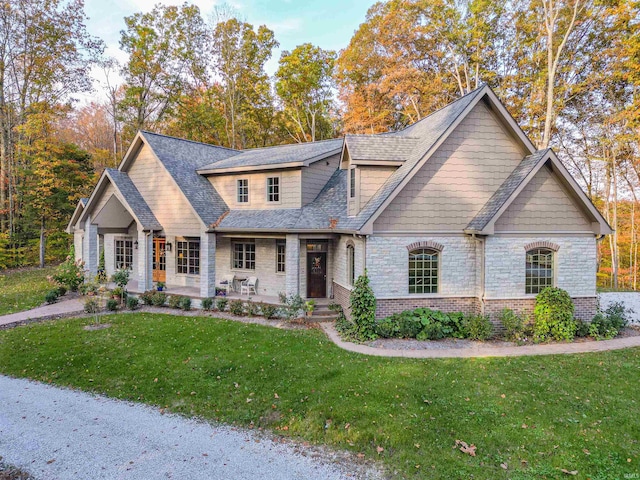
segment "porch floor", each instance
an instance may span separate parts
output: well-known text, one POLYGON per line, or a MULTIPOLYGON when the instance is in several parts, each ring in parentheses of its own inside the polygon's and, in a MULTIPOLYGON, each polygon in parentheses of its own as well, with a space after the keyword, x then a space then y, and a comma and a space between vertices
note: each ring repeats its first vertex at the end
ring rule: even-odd
MULTIPOLYGON (((169 295, 180 295, 187 296, 191 298, 201 300, 200 291, 199 287, 188 287, 168 284, 164 291, 169 295)), ((230 292, 227 298, 233 299, 235 298, 250 299, 255 302, 262 302, 264 303, 280 305, 279 296, 259 295, 242 295, 238 292, 230 292)), ((143 293, 144 289, 139 288, 137 280, 130 280, 127 285, 126 290, 135 294, 143 293)), ((317 306, 330 304, 332 300, 328 298, 316 298, 315 301, 317 306)), ((109 283, 108 288, 112 289, 116 287, 114 283, 109 283)))

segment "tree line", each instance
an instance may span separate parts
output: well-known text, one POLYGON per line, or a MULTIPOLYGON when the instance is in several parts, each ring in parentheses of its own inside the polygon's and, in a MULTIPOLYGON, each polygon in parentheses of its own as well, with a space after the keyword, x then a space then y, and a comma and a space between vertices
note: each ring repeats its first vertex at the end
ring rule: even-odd
POLYGON ((638 139, 640 66, 639 2, 630 0, 395 0, 374 3, 344 50, 335 52, 306 43, 281 53, 275 73, 271 77, 264 68, 279 43, 269 26, 253 26, 223 7, 207 20, 195 5, 167 6, 158 3, 151 11, 126 17, 119 44, 128 59, 123 65, 103 56, 103 43, 86 31, 82 0, 5 0, 0 11, 0 244, 6 264, 33 263, 32 247, 49 235, 50 256, 54 258, 67 240, 59 234, 79 198, 90 192, 97 174, 106 166, 116 166, 139 128, 237 149, 333 138, 346 133, 377 133, 400 129, 487 82, 539 149, 552 146, 617 232, 601 243, 601 282, 616 286, 622 271, 637 272, 637 237, 638 139), (99 101, 79 106, 70 101, 74 94, 97 89, 99 101), (91 68, 103 70, 105 81, 93 86, 89 74, 91 68))

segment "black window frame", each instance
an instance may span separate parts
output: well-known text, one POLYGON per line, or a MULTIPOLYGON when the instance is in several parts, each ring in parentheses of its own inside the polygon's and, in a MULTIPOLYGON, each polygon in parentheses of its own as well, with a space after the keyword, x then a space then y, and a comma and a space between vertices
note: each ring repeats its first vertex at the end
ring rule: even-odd
POLYGON ((237 195, 236 197, 237 203, 249 203, 249 178, 245 178, 241 179, 236 179, 236 191, 237 195))
POLYGON ((267 203, 280 203, 281 189, 281 176, 273 176, 271 177, 267 177, 266 182, 266 187, 267 203))
POLYGON ((347 281, 350 286, 353 286, 355 282, 355 248, 353 244, 349 244, 346 248, 347 256, 347 281))

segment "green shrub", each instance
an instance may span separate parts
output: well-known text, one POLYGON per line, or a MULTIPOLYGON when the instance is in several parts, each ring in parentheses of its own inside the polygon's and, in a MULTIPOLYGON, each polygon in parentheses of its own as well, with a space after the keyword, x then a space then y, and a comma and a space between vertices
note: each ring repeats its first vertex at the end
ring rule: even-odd
POLYGON ((281 304, 280 311, 283 316, 288 320, 291 320, 299 317, 305 306, 305 301, 298 294, 294 294, 289 296, 281 292, 279 295, 279 299, 281 304))
POLYGON ((59 297, 58 289, 54 289, 47 292, 45 296, 45 302, 48 304, 52 304, 57 302, 59 297))
POLYGON ((443 323, 436 319, 429 317, 425 317, 420 319, 422 330, 416 335, 416 339, 423 341, 426 340, 437 340, 445 337, 444 327, 443 323))
POLYGON ((143 293, 139 295, 140 300, 142 301, 144 305, 149 305, 147 306, 153 305, 153 297, 156 292, 155 290, 148 290, 143 293))
POLYGON ((183 298, 183 296, 177 295, 171 295, 168 300, 168 305, 170 308, 179 309, 183 298))
POLYGON ((190 297, 185 296, 183 297, 182 297, 179 304, 179 308, 183 310, 183 311, 187 311, 191 310, 191 307, 192 301, 190 297))
POLYGON ((96 283, 92 282, 86 282, 79 286, 79 291, 84 295, 89 295, 97 293, 99 288, 100 288, 96 283))
POLYGON ((575 336, 578 337, 583 338, 589 336, 590 332, 590 324, 581 320, 577 319, 576 320, 576 331, 575 336))
POLYGON ((112 281, 118 286, 124 289, 128 283, 131 271, 125 268, 123 269, 119 269, 114 273, 112 277, 112 281))
POLYGON ((85 313, 90 314, 96 314, 100 311, 100 307, 98 302, 96 298, 91 297, 86 299, 84 305, 84 309, 85 313))
POLYGON ((623 302, 613 302, 606 308, 605 313, 611 326, 619 332, 627 326, 629 322, 629 315, 634 312, 632 309, 628 309, 623 302))
POLYGON ((486 340, 491 337, 493 330, 493 326, 488 315, 467 315, 464 319, 464 329, 465 337, 474 340, 486 340))
POLYGON ((236 300, 232 300, 229 304, 229 309, 232 314, 239 316, 243 315, 244 311, 244 302, 240 299, 234 299, 236 300))
POLYGON ((203 310, 208 311, 212 310, 213 308, 214 303, 214 299, 210 297, 206 297, 208 298, 204 298, 201 302, 201 306, 203 310))
POLYGON ((375 332, 377 336, 384 338, 395 338, 399 336, 399 328, 397 319, 391 316, 376 321, 375 328, 375 332))
POLYGON ((534 340, 538 342, 553 339, 558 341, 563 340, 569 341, 573 340, 575 333, 577 327, 573 316, 574 310, 574 305, 569 295, 565 290, 555 287, 547 287, 540 292, 536 297, 536 302, 534 310, 534 340))
POLYGON ((262 313, 262 314, 266 319, 270 319, 274 318, 278 310, 278 308, 276 305, 264 303, 260 303, 260 309, 262 313))
POLYGON ((217 309, 222 312, 224 312, 226 309, 228 303, 228 299, 226 298, 218 298, 216 302, 217 309))
POLYGON ((165 305, 167 301, 167 294, 163 292, 154 291, 151 297, 152 305, 156 306, 157 307, 161 307, 165 305))
POLYGON ((74 249, 72 246, 70 252, 65 261, 57 268, 56 272, 52 277, 57 284, 65 286, 69 290, 73 292, 77 291, 79 286, 83 283, 85 278, 84 271, 84 264, 81 260, 75 261, 75 256, 74 249))
POLYGON ((126 305, 129 310, 135 310, 139 308, 139 302, 138 298, 131 296, 129 296, 126 301, 126 305))
POLYGON ((527 321, 525 317, 517 314, 512 310, 508 308, 504 308, 500 313, 498 318, 504 328, 503 336, 505 340, 515 342, 523 342, 526 338, 526 329, 527 321))
POLYGON ((101 251, 96 278, 96 282, 102 284, 106 284, 108 280, 106 270, 105 253, 104 248, 101 251))
POLYGON ((56 290, 58 294, 58 296, 64 296, 66 293, 67 292, 67 288, 65 286, 61 285, 59 285, 56 290))
POLYGON ((106 303, 106 306, 107 310, 112 311, 116 311, 118 308, 119 304, 118 300, 112 299, 108 299, 106 303))
MULTIPOLYGON (((619 332, 605 312, 598 312, 593 318, 589 327, 589 335, 598 340, 608 340, 617 336, 619 332)), ((617 319, 613 321, 617 321, 617 319)))
POLYGON ((391 317, 396 319, 398 326, 398 334, 399 338, 415 338, 422 329, 423 327, 420 317, 413 314, 413 311, 405 311, 401 313, 392 315, 391 317))
POLYGON ((357 329, 357 337, 361 340, 371 340, 376 338, 375 329, 376 299, 372 289, 371 290, 369 279, 365 270, 364 274, 358 277, 350 294, 350 304, 351 318, 357 329))
POLYGON ((259 305, 256 303, 250 300, 248 300, 245 305, 245 309, 247 316, 251 317, 256 316, 259 314, 259 305))
POLYGON ((340 310, 338 316, 336 320, 335 328, 340 335, 343 340, 351 341, 350 340, 358 341, 358 331, 357 326, 353 322, 346 318, 344 311, 340 310))

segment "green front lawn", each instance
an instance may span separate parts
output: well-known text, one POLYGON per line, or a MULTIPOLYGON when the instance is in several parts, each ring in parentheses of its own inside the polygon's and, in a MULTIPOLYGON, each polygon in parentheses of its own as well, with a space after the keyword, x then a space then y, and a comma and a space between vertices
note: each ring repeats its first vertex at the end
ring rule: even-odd
POLYGON ((74 319, 27 326, 0 332, 0 372, 102 393, 114 397, 145 402, 168 410, 222 422, 259 427, 347 450, 380 460, 399 477, 496 479, 552 478, 617 479, 640 473, 640 349, 581 355, 537 357, 415 360, 368 357, 337 349, 319 330, 289 331, 200 317, 181 317, 140 313, 104 317, 113 327, 97 331, 84 331, 89 319, 74 319), (452 447, 458 439, 477 446, 475 458, 452 447), (561 471, 579 471, 575 477, 561 471))
POLYGON ((50 266, 43 269, 35 268, 8 270, 0 271, 0 315, 9 314, 30 309, 41 305, 44 301, 45 294, 54 287, 47 281, 47 276, 54 274, 57 267, 50 266))

